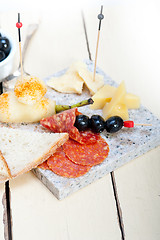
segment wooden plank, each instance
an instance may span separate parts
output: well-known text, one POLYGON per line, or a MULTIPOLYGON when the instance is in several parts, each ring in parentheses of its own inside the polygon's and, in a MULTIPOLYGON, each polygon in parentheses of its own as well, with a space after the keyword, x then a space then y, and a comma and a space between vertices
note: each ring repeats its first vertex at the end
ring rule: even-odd
MULTIPOLYGON (((1 29, 6 31, 9 35, 11 35, 14 40, 15 40, 15 44, 17 48, 17 50, 15 56, 14 66, 14 70, 17 70, 17 68, 19 64, 20 58, 19 54, 18 35, 18 31, 16 27, 16 23, 18 20, 18 15, 17 11, 13 11, 11 12, 9 11, 3 12, 4 11, 0 12, 0 25, 1 29)), ((40 14, 34 12, 29 14, 30 17, 28 19, 28 14, 24 14, 22 11, 21 16, 22 28, 21 33, 22 47, 23 49, 24 40, 26 37, 26 32, 28 29, 28 25, 33 23, 37 23, 40 22, 40 14)))
POLYGON ((2 239, 4 239, 4 226, 3 221, 4 207, 2 202, 4 191, 4 184, 0 184, 0 239, 4 240, 2 239))
POLYGON ((13 225, 13 237, 16 239, 29 239, 32 235, 32 239, 49 239, 54 236, 57 239, 68 239, 67 227, 66 223, 65 202, 58 202, 54 197, 44 186, 32 173, 28 173, 23 175, 16 179, 11 181, 12 203, 13 225))
POLYGON ((66 199, 66 206, 70 214, 68 216, 68 225, 70 229, 71 239, 75 240, 86 239, 99 239, 103 240, 108 239, 121 239, 121 237, 117 219, 116 212, 115 213, 116 208, 113 194, 112 190, 112 186, 110 177, 109 175, 92 184, 88 187, 82 189, 83 193, 80 191, 66 199), (77 212, 77 209, 80 209, 80 211, 77 212), (113 208, 114 205, 114 210, 113 208))
MULTIPOLYGON (((122 5, 112 5, 104 7, 105 18, 102 22, 102 27, 100 39, 100 45, 98 59, 98 65, 115 80, 119 83, 124 79, 128 91, 138 94, 141 98, 142 103, 152 111, 155 115, 160 116, 160 112, 158 107, 158 103, 160 99, 159 91, 160 87, 159 82, 160 75, 157 64, 160 51, 159 42, 160 36, 156 29, 158 28, 158 23, 160 19, 158 13, 160 9, 156 1, 145 1, 145 9, 144 6, 144 1, 139 1, 131 4, 127 3, 122 5), (151 17, 148 19, 148 14, 151 17)), ((159 157, 159 148, 156 148, 143 156, 135 160, 115 171, 115 177, 119 201, 122 212, 122 220, 124 224, 124 231, 126 239, 159 239, 160 233, 158 224, 160 216, 159 201, 159 188, 158 184, 160 179, 159 170, 160 170, 159 157)), ((90 42, 90 46, 91 52, 94 51, 96 44, 96 31, 92 28, 88 28, 88 37, 90 42), (95 42, 90 41, 95 37, 95 42)), ((96 23, 95 16, 99 13, 96 11, 91 13, 85 8, 86 23, 90 26, 92 21, 94 26, 96 23)), ((94 54, 91 58, 94 59, 94 54)))
MULTIPOLYGON (((7 228, 7 224, 3 222, 5 221, 4 218, 4 212, 6 212, 5 209, 5 199, 4 194, 5 190, 4 187, 4 183, 1 183, 0 186, 0 239, 4 239, 5 235, 5 229, 7 230, 8 229, 4 228, 5 225, 7 228)), ((2 87, 3 89, 2 85, 2 81, 0 84, 0 95, 2 92, 2 87)))
POLYGON ((110 177, 104 178, 61 201, 58 201, 35 176, 29 173, 18 178, 11 182, 12 196, 13 233, 13 237, 17 239, 28 239, 32 233, 32 238, 44 239, 49 239, 53 237, 60 240, 66 239, 73 240, 78 240, 82 239, 95 240, 99 237, 100 240, 106 239, 106 236, 115 239, 120 239, 120 234, 116 217, 115 206, 110 179, 110 177))
MULTIPOLYGON (((129 2, 110 4, 104 4, 103 13, 104 11, 104 20, 102 20, 98 54, 97 65, 114 80, 119 84, 123 79, 126 84, 127 91, 140 95, 142 104, 159 117, 160 115, 157 111, 158 103, 160 100, 159 87, 159 76, 158 57, 160 54, 160 46, 159 48, 160 35, 157 30, 159 19, 158 11, 160 8, 156 0, 150 1, 140 0, 142 1, 129 2), (152 100, 148 97, 152 92, 152 100), (153 17, 148 18, 148 14, 153 17), (145 2, 145 8, 143 7, 145 2)), ((91 54, 94 62, 98 29, 98 20, 97 16, 101 10, 96 7, 90 12, 88 8, 84 8, 84 12, 86 23, 91 54)))
MULTIPOLYGON (((120 233, 117 219, 115 203, 111 185, 110 177, 104 178, 83 189, 62 201, 58 201, 38 179, 31 173, 27 173, 10 182, 11 190, 11 203, 13 222, 13 238, 18 239, 28 239, 32 237, 32 239, 47 239, 54 238, 59 240, 63 239, 76 240, 82 239, 95 240, 100 237, 101 240, 106 239, 106 235, 114 240, 120 239, 120 233)), ((71 12, 64 12, 63 17, 60 22, 56 22, 60 14, 54 10, 52 15, 44 14, 42 17, 42 23, 31 44, 27 53, 25 67, 28 72, 43 77, 47 76, 70 65, 76 59, 81 60, 88 57, 81 16, 80 11, 75 9, 71 16, 71 12), (44 47, 46 39, 52 43, 48 52, 44 47), (50 26, 51 30, 46 27, 50 26)))
POLYGON ((153 150, 139 158, 133 161, 121 168, 115 171, 115 175, 120 203, 122 209, 122 213, 124 224, 126 239, 139 239, 146 240, 153 239, 158 240, 160 237, 159 220, 160 222, 160 208, 159 201, 160 195, 159 190, 159 186, 160 174, 159 176, 160 168, 160 163, 159 159, 160 153, 160 146, 155 150, 153 150))
POLYGON ((26 57, 25 67, 26 71, 42 78, 47 77, 67 67, 76 60, 80 60, 87 59, 88 57, 87 49, 84 34, 83 28, 82 24, 81 13, 79 9, 75 8, 73 12, 67 12, 62 9, 61 16, 62 16, 60 21, 57 21, 58 16, 58 12, 54 10, 52 14, 43 14, 41 17, 41 24, 37 34, 36 33, 29 48, 27 52, 26 57), (32 56, 32 64, 29 62, 32 56))

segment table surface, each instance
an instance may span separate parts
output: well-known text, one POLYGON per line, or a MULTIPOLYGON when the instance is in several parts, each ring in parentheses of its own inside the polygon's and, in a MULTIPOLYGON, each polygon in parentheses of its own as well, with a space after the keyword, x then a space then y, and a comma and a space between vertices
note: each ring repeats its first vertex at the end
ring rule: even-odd
MULTIPOLYGON (((10 182, 11 199, 12 229, 13 239, 20 240, 30 239, 83 240, 104 240, 108 239, 117 240, 123 239, 132 240, 143 240, 160 240, 160 230, 159 226, 160 220, 160 146, 135 159, 118 169, 61 201, 57 200, 47 188, 30 172, 26 173, 10 182)), ((141 0, 130 3, 125 1, 121 4, 105 0, 104 11, 105 18, 102 22, 97 63, 99 67, 118 83, 125 80, 127 90, 140 96, 142 103, 160 119, 160 110, 159 106, 160 98, 160 78, 159 63, 160 49, 159 44, 160 40, 159 25, 160 17, 159 13, 160 7, 158 1, 141 0)), ((26 54, 24 67, 26 71, 41 78, 48 76, 67 67, 75 61, 91 58, 94 62, 98 28, 98 21, 97 16, 100 10, 100 5, 93 5, 82 7, 78 6, 71 10, 68 5, 64 8, 55 8, 38 13, 25 11, 21 13, 21 19, 23 23, 22 34, 22 44, 25 38, 28 24, 40 20, 40 25, 29 46, 26 54), (89 52, 87 48, 84 21, 88 38, 89 52), (62 13, 60 18, 59 11, 62 13)), ((17 20, 17 12, 0 12, 0 22, 1 28, 6 29, 18 40, 17 31, 15 27, 17 20)), ((4 238, 4 228, 8 226, 3 223, 4 206, 0 200, 0 240, 4 238)), ((2 199, 5 191, 4 184, 0 184, 0 199, 2 199)), ((17 63, 18 61, 18 48, 17 50, 17 63)))

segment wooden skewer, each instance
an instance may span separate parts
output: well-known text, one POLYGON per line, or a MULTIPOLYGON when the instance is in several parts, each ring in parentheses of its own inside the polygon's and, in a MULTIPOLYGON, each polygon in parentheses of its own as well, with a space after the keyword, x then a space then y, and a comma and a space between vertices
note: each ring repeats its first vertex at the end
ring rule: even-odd
POLYGON ((19 41, 19 46, 20 58, 21 72, 21 80, 23 80, 23 72, 22 57, 21 43, 21 39, 20 28, 22 27, 22 23, 20 21, 20 13, 18 13, 18 22, 16 26, 18 27, 18 31, 19 41))
POLYGON ((129 128, 133 128, 135 126, 152 126, 152 124, 142 123, 143 124, 139 123, 134 123, 134 122, 130 120, 128 121, 123 121, 123 126, 129 128))
POLYGON ((97 62, 98 48, 99 42, 100 30, 98 30, 97 44, 96 49, 95 62, 94 66, 94 70, 93 81, 95 81, 96 67, 97 62))
POLYGON ((23 71, 22 58, 22 53, 21 46, 21 42, 19 42, 19 46, 20 58, 21 72, 21 80, 23 80, 23 71))
POLYGON ((96 68, 97 62, 98 49, 99 43, 100 32, 101 26, 101 21, 104 17, 103 13, 102 15, 103 6, 101 6, 101 12, 98 16, 99 22, 98 34, 96 48, 95 61, 94 68, 93 81, 95 81, 96 68))
POLYGON ((135 124, 137 123, 133 124, 136 126, 152 126, 152 124, 137 124, 139 123, 135 124))

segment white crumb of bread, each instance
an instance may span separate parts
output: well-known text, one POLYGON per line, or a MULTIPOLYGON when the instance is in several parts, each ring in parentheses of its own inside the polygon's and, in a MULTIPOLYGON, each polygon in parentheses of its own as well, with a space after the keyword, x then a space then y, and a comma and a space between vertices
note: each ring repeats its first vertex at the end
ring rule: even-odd
POLYGON ((9 178, 13 178, 36 167, 43 162, 55 152, 58 147, 59 147, 68 140, 68 133, 42 133, 19 129, 15 129, 4 127, 0 127, 0 162, 6 163, 8 172, 7 174, 0 170, 0 175, 4 175, 4 178, 8 177, 9 178))

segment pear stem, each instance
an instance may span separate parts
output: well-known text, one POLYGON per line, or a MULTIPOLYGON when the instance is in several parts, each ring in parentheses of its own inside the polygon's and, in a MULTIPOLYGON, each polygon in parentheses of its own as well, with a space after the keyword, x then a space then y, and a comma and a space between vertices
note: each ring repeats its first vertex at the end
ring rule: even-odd
POLYGON ((81 107, 87 105, 93 104, 94 102, 92 98, 88 98, 90 99, 84 100, 82 101, 72 105, 56 105, 55 109, 56 113, 58 113, 62 111, 63 111, 77 107, 81 107))

